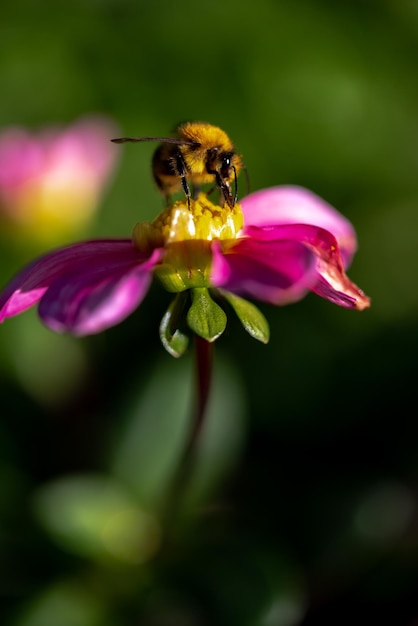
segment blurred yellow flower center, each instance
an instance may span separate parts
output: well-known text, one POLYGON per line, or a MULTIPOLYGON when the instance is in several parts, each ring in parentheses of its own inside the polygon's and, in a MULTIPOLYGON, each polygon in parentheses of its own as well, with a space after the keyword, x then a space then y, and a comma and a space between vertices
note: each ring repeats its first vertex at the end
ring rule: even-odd
POLYGON ((148 253, 157 248, 165 248, 164 261, 156 268, 155 273, 167 290, 175 292, 196 287, 208 287, 211 261, 211 241, 216 240, 235 240, 243 225, 243 216, 239 203, 231 208, 226 206, 220 207, 210 202, 205 194, 200 194, 196 200, 191 200, 189 209, 187 200, 181 200, 168 207, 152 222, 136 223, 133 233, 133 242, 136 248, 142 252, 148 253))

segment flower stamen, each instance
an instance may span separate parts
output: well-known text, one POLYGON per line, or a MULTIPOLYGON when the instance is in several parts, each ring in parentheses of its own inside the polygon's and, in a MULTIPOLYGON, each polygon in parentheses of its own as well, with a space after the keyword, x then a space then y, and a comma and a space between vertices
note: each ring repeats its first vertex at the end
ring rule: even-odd
POLYGON ((173 243, 191 240, 210 241, 217 239, 226 240, 224 239, 235 240, 243 225, 243 217, 240 205, 236 204, 231 208, 227 206, 222 207, 214 205, 204 194, 200 194, 196 200, 191 200, 189 209, 187 201, 183 200, 176 202, 163 211, 153 222, 142 222, 136 224, 133 233, 134 246, 142 252, 148 252, 157 247, 165 247, 173 243))
POLYGON ((189 208, 187 200, 179 201, 168 207, 152 222, 136 223, 133 233, 133 244, 141 252, 149 254, 156 248, 164 248, 164 256, 161 263, 155 269, 155 273, 167 291, 178 292, 193 288, 208 288, 210 284, 210 271, 212 259, 211 244, 213 240, 235 240, 243 225, 243 214, 239 205, 221 207, 214 205, 204 194, 200 194, 196 200, 191 200, 189 208))

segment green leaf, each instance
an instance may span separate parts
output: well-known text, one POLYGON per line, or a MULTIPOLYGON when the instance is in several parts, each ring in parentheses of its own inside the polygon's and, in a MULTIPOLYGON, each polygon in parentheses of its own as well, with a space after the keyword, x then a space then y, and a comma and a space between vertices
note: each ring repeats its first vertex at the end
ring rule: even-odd
POLYGON ((191 354, 186 354, 183 358, 175 363, 162 356, 151 371, 148 379, 144 385, 139 385, 135 379, 125 401, 126 411, 121 411, 119 422, 120 427, 119 434, 115 434, 114 450, 110 471, 133 492, 140 503, 148 510, 160 509, 171 483, 186 443, 191 424, 190 405, 194 395, 194 362, 191 354))
POLYGON ((222 308, 212 300, 211 296, 206 288, 196 288, 192 290, 192 304, 187 315, 187 322, 191 330, 196 334, 210 342, 216 340, 224 331, 226 327, 227 319, 226 315, 222 308))
POLYGON ((255 305, 236 295, 225 291, 221 291, 222 296, 227 300, 234 310, 241 322, 245 330, 255 339, 263 343, 268 343, 270 337, 269 324, 264 316, 255 305))
POLYGON ((188 347, 189 337, 181 331, 178 327, 181 321, 181 315, 183 311, 185 302, 185 292, 177 295, 171 303, 161 321, 159 330, 161 341, 164 347, 170 355, 176 358, 182 356, 188 347))
POLYGON ((142 508, 133 495, 122 483, 106 475, 91 475, 66 476, 44 485, 35 493, 34 502, 35 512, 41 524, 57 542, 67 549, 80 555, 96 559, 137 563, 146 560, 157 546, 153 539, 157 537, 158 529, 156 519, 142 508))
POLYGON ((30 597, 24 604, 22 611, 17 620, 12 622, 17 626, 102 626, 109 623, 106 618, 107 605, 111 598, 102 599, 99 594, 93 592, 79 576, 80 581, 71 580, 67 573, 61 580, 55 581, 51 586, 45 587, 38 593, 30 597))

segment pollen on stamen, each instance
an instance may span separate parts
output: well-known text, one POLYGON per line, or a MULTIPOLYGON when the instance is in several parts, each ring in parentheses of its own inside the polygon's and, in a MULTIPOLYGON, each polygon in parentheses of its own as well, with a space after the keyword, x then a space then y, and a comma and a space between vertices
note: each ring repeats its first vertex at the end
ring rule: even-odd
POLYGON ((241 209, 238 204, 231 208, 226 206, 222 207, 212 204, 204 194, 200 194, 196 200, 191 200, 190 209, 187 200, 179 201, 168 207, 151 223, 146 222, 136 224, 133 234, 134 245, 141 251, 149 251, 158 247, 164 247, 171 243, 190 240, 211 241, 215 239, 235 239, 243 224, 243 217, 241 209))

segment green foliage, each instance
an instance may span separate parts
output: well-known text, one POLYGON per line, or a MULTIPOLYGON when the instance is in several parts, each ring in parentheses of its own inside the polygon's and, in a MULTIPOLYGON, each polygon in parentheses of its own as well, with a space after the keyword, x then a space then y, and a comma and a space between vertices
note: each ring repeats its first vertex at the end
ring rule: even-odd
POLYGON ((212 342, 222 335, 226 327, 227 319, 225 312, 212 298, 208 290, 204 288, 196 288, 192 290, 192 303, 187 314, 187 321, 188 325, 193 332, 207 341, 212 342))
POLYGON ((268 322, 262 313, 250 302, 231 293, 222 291, 223 297, 227 300, 234 310, 246 331, 250 334, 250 336, 265 344, 269 342, 270 332, 268 322))
POLYGON ((176 296, 170 304, 160 323, 160 338, 163 345, 169 354, 177 358, 183 355, 189 344, 189 337, 180 328, 182 321, 182 315, 185 304, 185 300, 189 299, 187 293, 182 292, 176 296))

